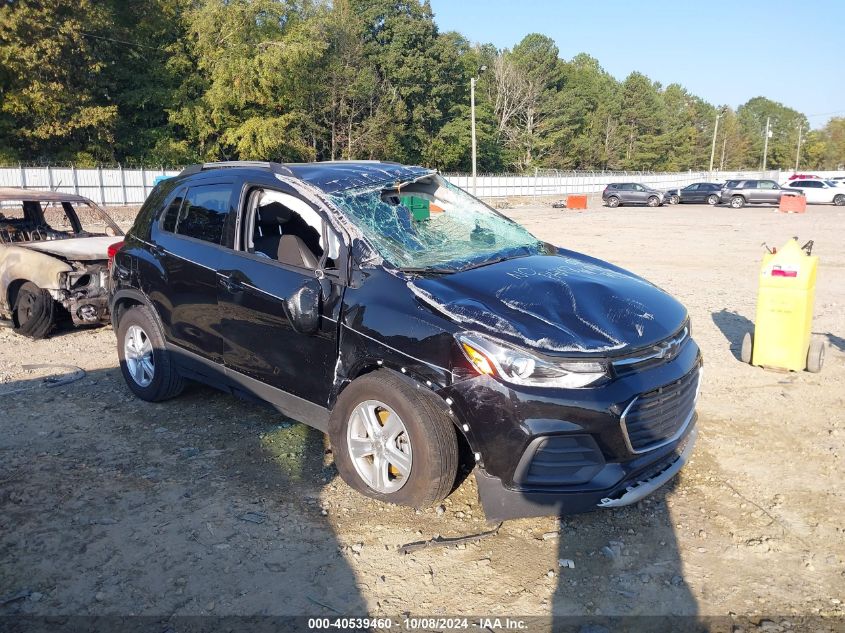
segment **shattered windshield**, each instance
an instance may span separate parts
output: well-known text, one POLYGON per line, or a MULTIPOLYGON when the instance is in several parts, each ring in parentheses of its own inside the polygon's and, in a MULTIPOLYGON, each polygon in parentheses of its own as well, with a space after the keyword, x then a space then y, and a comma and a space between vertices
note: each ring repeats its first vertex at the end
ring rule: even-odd
POLYGON ((494 260, 543 252, 543 244, 521 226, 505 218, 436 174, 431 174, 410 183, 351 189, 335 193, 330 196, 348 218, 362 230, 382 257, 396 267, 407 270, 439 270, 445 272, 457 271, 494 260))

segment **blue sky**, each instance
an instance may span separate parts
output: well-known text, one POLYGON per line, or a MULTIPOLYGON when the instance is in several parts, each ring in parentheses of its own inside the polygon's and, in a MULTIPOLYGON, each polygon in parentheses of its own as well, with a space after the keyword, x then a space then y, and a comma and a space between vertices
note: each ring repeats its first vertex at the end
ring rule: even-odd
POLYGON ((563 58, 568 59, 583 51, 598 59, 605 69, 620 80, 635 69, 664 84, 677 83, 713 104, 736 107, 754 96, 765 96, 807 114, 813 128, 821 127, 832 116, 845 116, 845 0, 768 1, 714 0, 707 2, 680 0, 662 2, 607 0, 584 2, 541 0, 430 0, 440 31, 457 30, 474 42, 490 42, 501 48, 510 48, 530 32, 539 32, 554 39, 563 58))

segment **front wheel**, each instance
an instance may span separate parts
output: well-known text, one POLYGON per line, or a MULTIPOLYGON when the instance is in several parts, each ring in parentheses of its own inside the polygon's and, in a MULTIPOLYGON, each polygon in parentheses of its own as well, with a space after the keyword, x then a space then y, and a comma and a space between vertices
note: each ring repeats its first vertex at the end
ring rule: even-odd
POLYGON ((714 206, 718 204, 720 200, 719 196, 714 194, 710 194, 707 199, 707 203, 712 206, 714 206))
POLYGON ((669 200, 670 204, 677 205, 675 204, 680 204, 680 196, 676 194, 674 194, 670 196, 669 200))
POLYGON ((128 387, 138 397, 147 401, 156 402, 171 398, 182 392, 184 382, 175 367, 172 355, 165 347, 164 338, 150 308, 143 306, 135 306, 126 311, 122 316, 117 329, 118 355, 121 371, 128 387))
POLYGON ((660 202, 658 197, 654 196, 652 196, 648 198, 647 205, 650 207, 655 207, 659 206, 660 202))
POLYGON ((841 194, 839 194, 835 196, 833 201, 834 205, 839 206, 845 206, 845 195, 841 194))
POLYGON ((447 497, 456 479, 458 463, 458 445, 454 425, 443 407, 429 391, 418 388, 407 379, 389 370, 379 370, 356 379, 342 392, 332 413, 329 425, 329 434, 338 473, 350 487, 370 497, 388 502, 415 507, 423 507, 447 497))
POLYGON ((42 339, 47 337, 55 326, 55 303, 50 293, 31 282, 25 282, 20 288, 17 294, 14 306, 14 320, 16 332, 34 339, 42 339))
POLYGON ((732 196, 730 203, 730 206, 735 209, 739 209, 743 207, 745 203, 745 199, 741 196, 732 196))
POLYGON ((620 200, 618 197, 614 196, 610 196, 607 200, 607 206, 611 208, 615 208, 619 206, 620 204, 620 200))

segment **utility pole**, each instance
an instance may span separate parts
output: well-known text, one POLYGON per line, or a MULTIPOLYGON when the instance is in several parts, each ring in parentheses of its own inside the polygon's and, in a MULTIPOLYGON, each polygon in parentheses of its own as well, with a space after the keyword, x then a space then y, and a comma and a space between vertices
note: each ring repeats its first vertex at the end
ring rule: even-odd
POLYGON ((803 125, 802 121, 798 126, 798 139, 796 156, 795 171, 797 173, 799 168, 800 154, 802 139, 803 125))
POLYGON ((470 80, 471 98, 471 119, 472 171, 472 192, 475 197, 476 194, 477 164, 476 133, 475 104, 475 92, 476 78, 472 77, 470 80))
MULTIPOLYGON (((475 103, 475 89, 477 78, 473 76, 470 80, 471 114, 471 123, 472 167, 472 193, 476 197, 477 165, 477 153, 476 130, 475 103)), ((479 69, 478 75, 486 70, 486 66, 482 65, 479 69)))
POLYGON ((764 137, 764 150, 763 157, 762 170, 765 172, 767 164, 768 141, 771 134, 770 129, 770 117, 767 117, 765 132, 764 137))
POLYGON ((719 124, 719 120, 724 113, 725 112, 721 111, 716 116, 713 136, 711 148, 711 155, 710 160, 709 171, 712 172, 714 160, 717 135, 719 124))

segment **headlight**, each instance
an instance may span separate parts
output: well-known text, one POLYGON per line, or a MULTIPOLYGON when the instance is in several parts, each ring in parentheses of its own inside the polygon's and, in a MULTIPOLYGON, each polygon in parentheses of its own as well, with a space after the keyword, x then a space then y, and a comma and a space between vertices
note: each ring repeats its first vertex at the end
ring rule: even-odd
POLYGON ((608 363, 600 359, 563 359, 547 360, 525 350, 502 343, 476 333, 462 332, 455 336, 463 353, 477 371, 516 385, 567 388, 580 388, 596 384, 609 377, 608 363))

